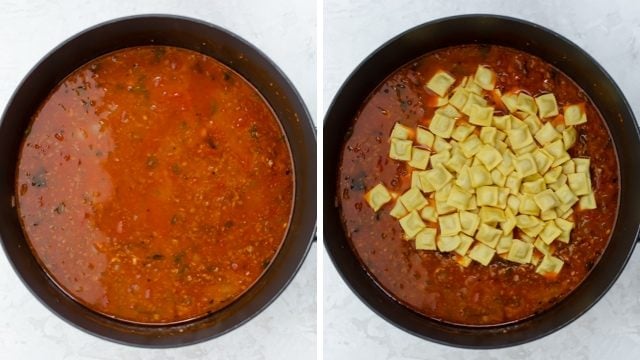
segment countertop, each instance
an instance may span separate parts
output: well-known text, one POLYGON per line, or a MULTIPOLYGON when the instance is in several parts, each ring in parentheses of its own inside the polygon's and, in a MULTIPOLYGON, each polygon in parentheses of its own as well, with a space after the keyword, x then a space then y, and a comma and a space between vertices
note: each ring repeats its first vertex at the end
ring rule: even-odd
MULTIPOLYGON (((590 1, 495 1, 486 0, 466 1, 398 0, 393 2, 354 0, 349 1, 325 0, 324 12, 324 111, 347 76, 366 56, 386 41, 409 28, 430 20, 451 15, 473 13, 489 13, 513 16, 535 22, 560 33, 586 50, 607 70, 621 88, 637 115, 640 111, 640 73, 637 69, 640 34, 640 3, 628 0, 590 1)), ((397 329, 377 316, 355 297, 340 278, 326 253, 323 258, 324 268, 324 358, 329 359, 373 360, 384 359, 590 359, 637 359, 640 355, 640 253, 636 251, 620 278, 601 301, 576 321, 552 335, 528 344, 499 350, 477 351, 457 349, 427 342, 397 329)))
MULTIPOLYGON (((13 91, 32 66, 49 51, 67 38, 88 27, 113 18, 144 13, 164 13, 189 16, 223 26, 254 44, 275 61, 292 81, 308 105, 311 114, 315 114, 316 22, 316 10, 314 2, 286 0, 228 2, 224 1, 89 1, 0 0, 0 41, 3 51, 0 61, 0 110, 4 108, 13 91)), ((31 295, 11 268, 4 254, 0 255, 0 359, 75 359, 124 359, 314 359, 316 351, 316 246, 314 244, 300 271, 285 292, 267 309, 244 326, 222 337, 200 344, 176 349, 154 350, 129 347, 98 339, 71 326, 52 314, 31 295)))

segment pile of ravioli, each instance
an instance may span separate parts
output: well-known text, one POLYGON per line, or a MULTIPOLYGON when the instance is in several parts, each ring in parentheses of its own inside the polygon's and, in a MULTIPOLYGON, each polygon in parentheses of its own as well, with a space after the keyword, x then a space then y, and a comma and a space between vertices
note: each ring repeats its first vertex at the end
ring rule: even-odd
POLYGON ((390 138, 389 158, 407 163, 411 176, 411 188, 402 194, 392 193, 381 182, 365 194, 365 200, 376 212, 390 202, 390 215, 398 219, 407 240, 414 240, 416 249, 456 253, 455 260, 466 268, 473 260, 487 267, 496 256, 520 264, 534 264, 537 273, 549 277, 557 276, 565 262, 553 255, 557 242, 570 243, 574 212, 597 208, 591 183, 589 158, 572 158, 567 151, 575 144, 577 137, 576 127, 587 122, 584 104, 566 105, 561 115, 554 94, 547 93, 534 97, 523 90, 510 91, 503 94, 495 88, 496 74, 488 67, 479 65, 474 75, 463 77, 459 82, 447 72, 439 70, 425 85, 425 90, 435 98, 435 112, 427 127, 410 128, 398 122, 394 125, 390 138))

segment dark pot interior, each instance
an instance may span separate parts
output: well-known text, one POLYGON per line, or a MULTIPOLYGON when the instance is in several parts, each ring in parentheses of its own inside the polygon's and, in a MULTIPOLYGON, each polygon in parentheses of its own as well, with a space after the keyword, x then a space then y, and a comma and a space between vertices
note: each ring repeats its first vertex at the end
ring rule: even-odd
POLYGON ((324 235, 326 248, 341 276, 359 298, 376 313, 397 327, 425 339, 448 345, 471 348, 497 348, 524 343, 552 333, 574 320, 594 305, 608 290, 620 274, 633 250, 640 222, 640 191, 633 186, 633 181, 640 176, 640 140, 634 115, 619 88, 599 64, 579 47, 557 34, 540 26, 517 19, 488 15, 466 15, 436 20, 413 28, 391 40, 379 48, 358 66, 340 89, 326 115, 324 125, 324 235), (523 321, 508 325, 489 327, 471 327, 450 325, 427 318, 396 302, 377 286, 361 264, 345 236, 336 203, 337 169, 344 137, 364 100, 391 72, 414 59, 429 52, 446 47, 474 43, 493 44, 507 46, 527 52, 542 58, 568 75, 589 95, 604 117, 611 132, 619 159, 621 199, 616 225, 609 245, 590 275, 572 294, 547 311, 523 321))
POLYGON ((0 234, 5 251, 16 272, 33 294, 52 311, 68 322, 91 334, 120 343, 151 347, 169 347, 191 344, 219 336, 241 325, 259 313, 273 301, 290 282, 307 254, 315 230, 316 212, 316 143, 313 123, 300 96, 282 72, 260 51, 234 34, 213 25, 190 19, 172 16, 154 15, 131 17, 108 22, 82 32, 54 49, 37 64, 22 82, 7 105, 0 129, 0 234), (181 47, 211 56, 232 68, 251 82, 265 98, 275 111, 289 140, 294 160, 296 184, 295 203, 290 227, 282 248, 267 271, 254 286, 231 305, 204 318, 183 324, 162 326, 142 326, 116 320, 98 314, 72 300, 56 286, 37 263, 24 237, 16 210, 12 205, 14 192, 14 177, 21 140, 32 115, 53 88, 71 72, 88 61, 105 54, 122 48, 154 44, 181 47))

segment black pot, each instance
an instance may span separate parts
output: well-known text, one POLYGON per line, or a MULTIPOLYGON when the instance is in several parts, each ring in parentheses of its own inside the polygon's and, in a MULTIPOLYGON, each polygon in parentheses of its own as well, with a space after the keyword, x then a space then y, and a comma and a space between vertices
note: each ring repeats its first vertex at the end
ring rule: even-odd
POLYGON ((291 83, 272 61, 249 43, 222 28, 196 20, 175 16, 151 15, 129 17, 108 22, 89 29, 68 40, 46 55, 30 72, 16 90, 5 111, 0 128, 0 232, 4 249, 15 271, 33 294, 50 310, 71 324, 91 334, 120 343, 150 347, 169 347, 191 344, 219 336, 243 324, 267 307, 287 286, 301 265, 310 247, 315 229, 316 213, 316 144, 314 127, 305 105, 291 83), (38 264, 27 243, 21 228, 17 212, 13 205, 15 176, 20 144, 31 117, 53 88, 70 73, 87 62, 107 53, 123 48, 144 45, 165 45, 185 48, 211 56, 233 69, 253 84, 273 108, 289 140, 295 168, 295 203, 290 227, 281 249, 265 274, 243 295, 230 305, 206 317, 178 325, 150 326, 136 325, 103 316, 79 304, 61 291, 38 264))
POLYGON ((338 271, 357 296, 376 313, 392 324, 414 335, 443 344, 469 348, 495 348, 525 343, 552 333, 573 321, 594 305, 610 288, 624 268, 634 248, 640 222, 640 190, 632 185, 640 176, 640 137, 634 115, 619 88, 599 64, 585 52, 567 39, 541 26, 517 19, 490 15, 466 15, 432 21, 409 30, 382 45, 361 63, 341 87, 327 113, 324 126, 324 239, 326 248, 338 271), (337 206, 337 174, 344 138, 364 100, 387 76, 400 67, 429 52, 446 47, 474 43, 493 44, 511 47, 537 56, 552 64, 573 79, 591 98, 605 119, 614 141, 620 165, 620 204, 616 223, 610 242, 598 263, 585 281, 566 298, 545 312, 519 322, 501 326, 485 327, 458 326, 444 323, 425 317, 395 301, 378 286, 363 267, 345 235, 337 206))

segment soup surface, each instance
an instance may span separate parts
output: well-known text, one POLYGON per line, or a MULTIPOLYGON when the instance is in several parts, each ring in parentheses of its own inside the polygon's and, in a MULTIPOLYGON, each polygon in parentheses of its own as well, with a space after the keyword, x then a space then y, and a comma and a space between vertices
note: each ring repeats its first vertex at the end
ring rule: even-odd
POLYGON ((73 72, 56 87, 35 115, 22 147, 16 182, 19 212, 29 243, 42 265, 59 286, 74 298, 94 310, 124 320, 145 323, 166 323, 191 319, 222 308, 238 297, 260 277, 277 253, 288 227, 294 188, 292 161, 287 141, 273 112, 261 95, 243 78, 219 62, 202 54, 179 48, 150 46, 124 49, 96 59, 73 72))
MULTIPOLYGON (((377 283, 402 304, 429 317, 452 323, 472 325, 495 325, 520 320, 545 310, 565 297, 582 282, 599 259, 608 243, 618 208, 618 164, 613 144, 603 119, 588 97, 572 80, 549 64, 534 56, 505 47, 482 45, 470 45, 443 49, 426 55, 397 70, 375 89, 362 106, 345 141, 339 170, 338 187, 338 201, 345 230, 362 263, 377 283), (495 71, 495 89, 503 94, 524 89, 533 96, 553 92, 560 109, 570 104, 582 103, 589 122, 576 126, 578 140, 568 151, 571 157, 589 157, 591 184, 597 205, 597 209, 583 210, 576 204, 568 218, 575 224, 569 243, 554 241, 552 247, 553 255, 565 263, 557 276, 543 276, 537 273, 535 265, 510 262, 497 255, 486 266, 475 261, 462 265, 454 252, 416 250, 416 241, 408 241, 399 221, 390 215, 395 201, 391 200, 375 212, 367 203, 365 193, 381 183, 393 194, 403 194, 412 187, 411 168, 407 163, 390 159, 390 135, 397 122, 413 130, 418 126, 428 128, 433 117, 438 96, 426 89, 425 84, 439 71, 444 71, 457 80, 450 88, 455 88, 463 77, 474 74, 479 65, 495 71)), ((497 113, 505 110, 503 105, 485 93, 485 100, 495 105, 497 113)), ((455 124, 466 123, 468 117, 462 116, 455 124)))

